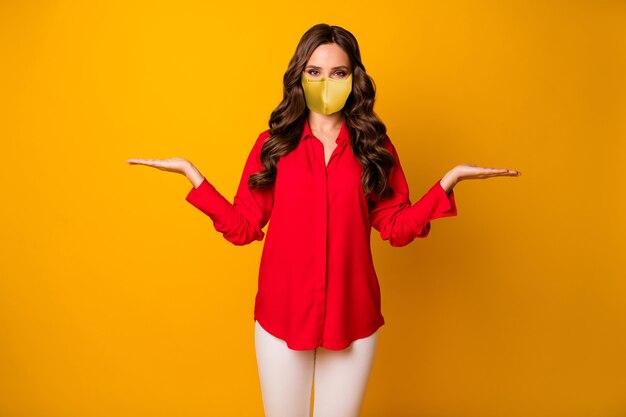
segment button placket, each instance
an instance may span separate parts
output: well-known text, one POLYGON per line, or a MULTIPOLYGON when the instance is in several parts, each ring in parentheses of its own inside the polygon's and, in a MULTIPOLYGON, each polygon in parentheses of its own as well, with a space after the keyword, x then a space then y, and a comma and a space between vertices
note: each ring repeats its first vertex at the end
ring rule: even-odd
POLYGON ((318 237, 320 244, 316 246, 319 248, 320 263, 318 265, 317 281, 315 286, 318 299, 316 305, 317 309, 318 335, 318 343, 323 345, 325 324, 326 306, 326 289, 327 271, 328 231, 328 197, 327 176, 324 151, 323 143, 313 136, 316 140, 315 153, 321 162, 319 181, 319 196, 318 201, 320 202, 319 233, 318 237))

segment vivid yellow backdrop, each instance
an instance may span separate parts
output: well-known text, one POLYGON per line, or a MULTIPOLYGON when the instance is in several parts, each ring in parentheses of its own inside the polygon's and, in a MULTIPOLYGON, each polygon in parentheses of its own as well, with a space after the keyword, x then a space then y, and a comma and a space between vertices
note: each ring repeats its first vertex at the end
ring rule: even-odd
POLYGON ((430 237, 393 249, 375 233, 372 245, 382 289, 384 325, 362 416, 511 417, 626 416, 626 287, 623 237, 625 231, 623 169, 626 164, 626 3, 619 1, 334 2, 132 2, 8 1, 0 2, 0 137, 2 141, 2 239, 0 271, 0 415, 9 417, 184 416, 262 416, 262 402, 255 363, 252 314, 262 242, 236 248, 215 232, 210 219, 183 200, 191 185, 184 177, 147 167, 126 165, 126 158, 187 157, 232 201, 248 150, 281 98, 283 73, 303 31, 320 22, 344 26, 359 39, 364 63, 378 86, 377 110, 399 151, 415 201, 448 169, 462 162, 521 170, 523 176, 461 182, 455 189, 459 216, 435 221, 430 237))

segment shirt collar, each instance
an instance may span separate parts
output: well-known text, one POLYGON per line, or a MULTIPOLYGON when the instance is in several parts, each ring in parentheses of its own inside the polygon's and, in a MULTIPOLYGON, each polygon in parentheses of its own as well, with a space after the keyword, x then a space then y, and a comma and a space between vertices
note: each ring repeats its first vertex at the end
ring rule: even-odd
MULTIPOLYGON (((337 145, 347 143, 349 137, 349 133, 346 122, 344 116, 342 123, 340 131, 337 138, 337 145)), ((308 117, 305 117, 304 129, 303 130, 302 139, 306 139, 308 137, 312 137, 314 136, 310 129, 309 123, 308 121, 308 117)))

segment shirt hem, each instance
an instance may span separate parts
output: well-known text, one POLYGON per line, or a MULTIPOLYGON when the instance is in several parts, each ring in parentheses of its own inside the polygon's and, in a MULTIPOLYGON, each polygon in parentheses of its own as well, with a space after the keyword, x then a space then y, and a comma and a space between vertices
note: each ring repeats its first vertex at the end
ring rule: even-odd
POLYGON ((263 329, 273 336, 285 342, 288 348, 292 350, 299 351, 314 350, 319 347, 329 350, 338 351, 347 349, 354 341, 365 338, 370 336, 386 323, 382 315, 375 321, 373 325, 368 327, 367 330, 358 335, 351 340, 344 341, 337 344, 327 344, 325 341, 320 344, 319 343, 311 345, 309 344, 305 344, 301 345, 290 341, 283 337, 279 336, 280 332, 276 331, 272 326, 267 326, 264 319, 259 320, 258 316, 254 316, 254 321, 258 321, 263 329))

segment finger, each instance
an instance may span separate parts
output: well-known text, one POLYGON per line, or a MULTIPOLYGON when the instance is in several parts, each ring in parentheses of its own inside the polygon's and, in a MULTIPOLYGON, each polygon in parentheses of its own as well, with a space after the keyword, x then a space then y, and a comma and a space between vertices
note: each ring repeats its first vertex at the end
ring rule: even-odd
POLYGON ((131 158, 127 160, 128 163, 141 164, 147 163, 149 161, 148 159, 136 158, 131 158))
POLYGON ((507 175, 508 170, 506 169, 499 168, 485 167, 480 167, 477 171, 477 175, 482 178, 485 178, 498 176, 507 175))
POLYGON ((521 172, 517 171, 518 170, 509 169, 505 169, 505 174, 507 175, 516 176, 521 175, 521 172))
POLYGON ((517 171, 518 170, 504 169, 497 169, 499 170, 493 171, 488 175, 495 176, 517 176, 521 175, 521 172, 517 171))
POLYGON ((487 174, 499 174, 504 173, 508 171, 508 169, 500 168, 496 168, 486 167, 481 169, 482 173, 487 174))
POLYGON ((128 160, 130 164, 138 164, 152 166, 160 167, 164 165, 162 160, 154 159, 145 159, 133 158, 128 160))

